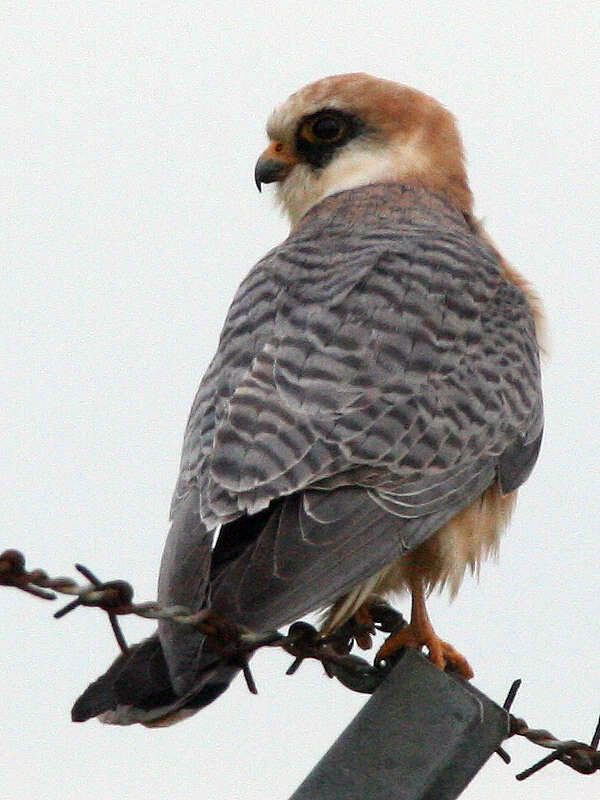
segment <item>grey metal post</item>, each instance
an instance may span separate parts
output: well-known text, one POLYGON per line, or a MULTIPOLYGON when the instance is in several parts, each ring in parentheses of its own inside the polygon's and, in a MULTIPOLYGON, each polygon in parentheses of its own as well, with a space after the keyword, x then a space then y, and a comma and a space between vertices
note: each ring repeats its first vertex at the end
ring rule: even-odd
POLYGON ((455 800, 508 734, 508 713, 468 683, 442 672, 416 651, 407 651, 369 700, 289 800, 455 800))

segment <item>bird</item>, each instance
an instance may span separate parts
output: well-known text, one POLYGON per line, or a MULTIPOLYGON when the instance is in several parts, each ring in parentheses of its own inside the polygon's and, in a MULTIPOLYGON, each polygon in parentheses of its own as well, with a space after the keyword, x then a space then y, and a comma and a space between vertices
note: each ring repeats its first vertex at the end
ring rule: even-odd
MULTIPOLYGON (((267 126, 268 146, 255 164, 255 185, 275 184, 276 199, 290 220, 290 235, 260 260, 242 280, 227 315, 215 354, 201 382, 189 415, 158 583, 158 603, 210 611, 235 624, 257 632, 277 629, 315 611, 323 613, 323 631, 332 632, 354 617, 365 619, 372 599, 407 592, 411 595, 411 623, 388 638, 377 655, 383 662, 401 647, 425 648, 436 667, 453 669, 468 680, 473 673, 467 659, 435 633, 425 603, 432 589, 446 587, 455 595, 467 570, 474 571, 496 549, 514 507, 517 492, 537 461, 543 429, 540 359, 543 325, 542 304, 532 287, 501 254, 475 215, 461 138, 453 115, 435 98, 404 85, 358 72, 324 77, 294 93, 271 113, 267 126)), ((160 621, 157 632, 122 656, 76 700, 71 716, 76 722, 95 717, 106 723, 162 726, 185 719, 218 697, 240 671, 240 664, 219 654, 203 632, 160 621)))

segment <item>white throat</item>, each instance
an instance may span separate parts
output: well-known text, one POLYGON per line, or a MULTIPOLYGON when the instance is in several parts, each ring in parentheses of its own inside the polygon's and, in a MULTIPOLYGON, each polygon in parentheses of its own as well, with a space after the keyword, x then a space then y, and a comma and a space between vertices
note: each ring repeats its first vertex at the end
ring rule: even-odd
POLYGON ((429 161, 415 137, 410 140, 384 145, 378 142, 365 147, 365 142, 349 143, 324 169, 316 170, 306 164, 299 164, 294 167, 286 179, 277 186, 277 194, 279 202, 288 215, 293 227, 312 206, 331 194, 374 183, 385 182, 401 182, 404 176, 419 174, 425 170, 429 161))

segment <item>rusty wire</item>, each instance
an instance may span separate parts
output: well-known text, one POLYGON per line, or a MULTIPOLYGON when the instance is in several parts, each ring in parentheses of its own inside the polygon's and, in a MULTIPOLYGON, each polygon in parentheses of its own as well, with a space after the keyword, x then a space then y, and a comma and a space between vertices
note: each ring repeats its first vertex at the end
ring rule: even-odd
MULTIPOLYGON (((330 636, 322 636, 316 628, 305 622, 293 623, 286 635, 273 631, 257 633, 223 619, 209 609, 194 612, 183 606, 162 607, 156 602, 133 603, 133 586, 122 580, 102 582, 86 567, 76 563, 76 568, 88 581, 88 585, 80 585, 73 579, 64 577, 50 578, 44 570, 26 571, 24 554, 13 549, 0 553, 0 585, 13 587, 45 600, 57 600, 56 593, 74 596, 73 600, 53 615, 60 618, 80 606, 97 607, 107 613, 118 644, 123 653, 129 651, 117 621, 118 616, 132 614, 142 618, 170 621, 175 624, 187 625, 205 634, 212 648, 240 666, 250 691, 256 693, 256 685, 248 665, 249 656, 264 645, 281 647, 295 658, 286 674, 294 674, 305 659, 310 658, 320 661, 329 677, 335 677, 348 688, 361 693, 373 693, 394 665, 389 663, 383 667, 370 665, 366 660, 349 652, 357 641, 364 650, 370 646, 370 637, 378 631, 391 634, 406 624, 401 614, 386 603, 376 603, 370 609, 373 625, 364 627, 351 620, 330 636)), ((600 718, 589 744, 575 740, 560 740, 547 730, 530 728, 524 720, 513 715, 510 710, 522 681, 513 682, 503 706, 509 717, 509 737, 520 736, 537 745, 552 750, 550 754, 516 776, 519 781, 526 779, 554 761, 559 761, 581 774, 591 774, 600 770, 600 718)), ((510 757, 501 746, 497 752, 506 763, 510 763, 510 757)))
MULTIPOLYGON (((525 780, 554 761, 559 761, 581 774, 592 774, 600 769, 600 752, 598 748, 600 741, 600 717, 589 744, 575 740, 560 740, 547 730, 530 728, 524 720, 509 713, 522 682, 519 678, 512 683, 503 705, 504 710, 509 714, 509 731, 508 738, 515 736, 520 736, 537 745, 552 750, 550 754, 515 776, 518 781, 525 780)), ((506 763, 510 763, 510 757, 501 746, 497 752, 506 763)))
MULTIPOLYGON (((539 746, 552 750, 550 754, 517 775, 516 779, 521 781, 526 779, 554 761, 559 761, 569 767, 582 774, 592 774, 600 769, 600 752, 598 748, 600 740, 600 717, 589 744, 575 740, 560 740, 548 731, 544 729, 533 729, 522 719, 509 714, 510 723, 509 736, 518 735, 539 746)), ((509 711, 518 690, 521 684, 521 680, 516 680, 512 685, 504 705, 505 710, 509 711)))
POLYGON ((75 596, 73 600, 54 614, 54 618, 60 618, 81 606, 96 607, 107 613, 115 636, 122 653, 128 653, 128 647, 117 621, 118 616, 131 615, 189 626, 205 634, 211 649, 239 665, 243 672, 250 692, 256 693, 256 686, 248 665, 249 656, 263 646, 280 646, 295 658, 287 672, 292 675, 305 659, 315 659, 321 662, 328 676, 335 677, 347 687, 357 692, 372 693, 386 675, 391 665, 384 667, 373 667, 366 660, 349 653, 356 636, 365 643, 375 631, 392 632, 405 624, 403 616, 385 603, 373 607, 374 629, 367 631, 351 624, 343 626, 330 636, 324 637, 312 626, 304 622, 293 623, 286 636, 276 631, 269 631, 258 633, 224 619, 209 609, 194 612, 182 605, 164 607, 156 602, 133 603, 133 587, 124 580, 101 581, 85 566, 76 563, 76 568, 90 583, 81 585, 71 578, 50 578, 44 570, 26 571, 24 555, 16 550, 6 550, 0 557, 0 585, 13 587, 46 600, 56 600, 56 593, 75 596))

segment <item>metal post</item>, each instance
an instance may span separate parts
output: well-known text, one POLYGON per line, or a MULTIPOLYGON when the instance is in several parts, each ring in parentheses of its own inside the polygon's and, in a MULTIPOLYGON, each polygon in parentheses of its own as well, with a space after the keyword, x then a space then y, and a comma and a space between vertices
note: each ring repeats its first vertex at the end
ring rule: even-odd
POLYGON ((508 734, 508 713, 467 682, 442 672, 416 651, 407 651, 362 709, 289 800, 455 800, 508 734))

